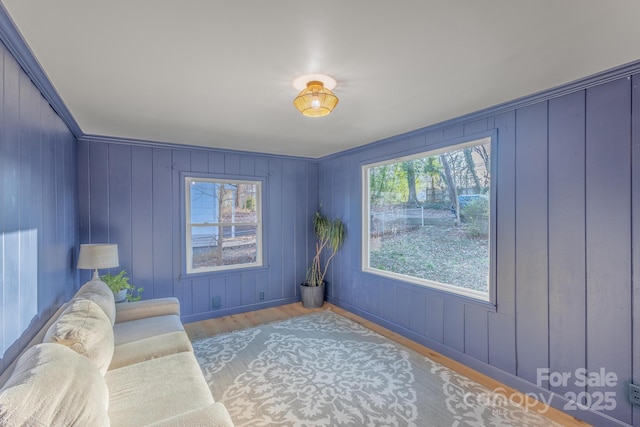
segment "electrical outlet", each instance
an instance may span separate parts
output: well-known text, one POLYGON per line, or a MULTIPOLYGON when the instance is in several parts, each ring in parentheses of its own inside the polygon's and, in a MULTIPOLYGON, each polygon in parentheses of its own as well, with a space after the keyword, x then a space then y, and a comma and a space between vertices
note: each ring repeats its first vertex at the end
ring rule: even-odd
POLYGON ((629 400, 632 404, 636 405, 640 405, 640 385, 635 385, 631 383, 629 383, 629 400))
POLYGON ((260 292, 259 295, 259 300, 262 301, 263 301, 265 297, 265 293, 264 292, 260 292))
POLYGON ((219 296, 214 296, 213 298, 212 296, 211 307, 214 310, 221 308, 221 297, 219 296))

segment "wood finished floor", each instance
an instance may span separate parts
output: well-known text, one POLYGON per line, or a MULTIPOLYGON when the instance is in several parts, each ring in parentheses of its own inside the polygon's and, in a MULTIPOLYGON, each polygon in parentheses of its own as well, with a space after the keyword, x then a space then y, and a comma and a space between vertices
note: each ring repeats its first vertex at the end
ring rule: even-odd
POLYGON ((220 334, 248 328, 324 310, 331 310, 360 324, 443 365, 448 367, 492 390, 501 389, 505 391, 507 397, 512 397, 514 401, 529 400, 529 407, 533 410, 542 410, 547 409, 545 415, 550 419, 565 426, 576 426, 585 427, 590 425, 568 414, 553 408, 545 408, 544 404, 525 396, 519 392, 485 375, 471 369, 466 366, 446 357, 400 335, 347 311, 329 303, 325 303, 323 307, 318 309, 308 309, 303 307, 300 302, 286 305, 196 322, 183 325, 192 341, 198 340, 220 334))

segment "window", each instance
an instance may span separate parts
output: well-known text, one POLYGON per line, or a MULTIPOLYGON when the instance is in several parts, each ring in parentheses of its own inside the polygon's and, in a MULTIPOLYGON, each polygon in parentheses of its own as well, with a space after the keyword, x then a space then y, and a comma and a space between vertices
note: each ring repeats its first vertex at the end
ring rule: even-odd
POLYGON ((185 211, 186 273, 188 274, 262 265, 262 249, 261 182, 207 178, 185 177, 185 211))
POLYGON ((491 211, 491 137, 416 155, 363 166, 363 270, 372 273, 452 292, 485 301, 490 301, 491 211))

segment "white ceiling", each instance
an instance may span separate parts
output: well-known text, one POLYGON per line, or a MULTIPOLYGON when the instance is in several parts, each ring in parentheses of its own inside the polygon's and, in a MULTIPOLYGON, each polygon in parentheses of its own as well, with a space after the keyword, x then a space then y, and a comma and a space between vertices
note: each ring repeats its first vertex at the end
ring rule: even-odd
POLYGON ((450 119, 640 59, 640 0, 327 0, 319 2, 300 0, 247 0, 237 1, 193 0, 1 0, 69 110, 85 134, 311 157, 319 157, 450 119), (291 104, 297 93, 291 83, 297 76, 310 73, 326 73, 338 81, 334 93, 341 99, 333 114, 322 118, 304 118, 291 104))

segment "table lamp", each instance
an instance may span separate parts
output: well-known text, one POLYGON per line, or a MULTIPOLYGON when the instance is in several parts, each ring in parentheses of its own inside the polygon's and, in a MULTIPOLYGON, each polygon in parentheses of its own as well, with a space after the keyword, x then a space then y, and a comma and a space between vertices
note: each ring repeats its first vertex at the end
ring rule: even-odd
POLYGON ((77 269, 94 269, 92 280, 100 280, 98 269, 105 268, 119 267, 118 249, 117 244, 81 244, 77 265, 77 269))

